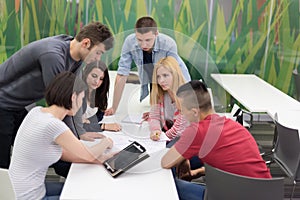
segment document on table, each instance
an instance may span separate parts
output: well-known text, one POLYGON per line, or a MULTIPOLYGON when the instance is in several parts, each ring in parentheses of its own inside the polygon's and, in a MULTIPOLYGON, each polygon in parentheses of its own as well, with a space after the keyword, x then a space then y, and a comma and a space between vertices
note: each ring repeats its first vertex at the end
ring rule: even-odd
POLYGON ((130 137, 129 135, 125 134, 122 132, 114 132, 104 131, 103 134, 108 137, 109 137, 114 141, 114 145, 112 150, 118 150, 118 151, 124 148, 128 145, 134 141, 136 141, 146 148, 146 149, 148 153, 152 153, 160 150, 166 147, 166 142, 162 140, 158 141, 154 141, 149 138, 151 137, 144 138, 140 138, 130 137))
POLYGON ((132 139, 128 136, 121 132, 114 132, 108 131, 104 131, 101 133, 107 137, 111 138, 113 141, 113 146, 111 150, 108 152, 117 152, 123 149, 131 143, 132 143, 132 139))
MULTIPOLYGON (((153 153, 165 148, 167 143, 163 140, 158 141, 154 141, 149 138, 134 138, 127 135, 122 132, 116 132, 104 131, 100 133, 106 136, 106 137, 110 137, 113 141, 113 146, 112 148, 105 152, 108 153, 113 152, 111 153, 117 152, 123 149, 134 141, 138 142, 145 147, 148 153, 153 153)), ((102 139, 97 139, 94 141, 81 141, 87 146, 92 146, 100 142, 101 140, 102 139)))
MULTIPOLYGON (((152 153, 160 150, 166 147, 166 141, 170 140, 163 131, 161 133, 159 141, 154 141, 150 139, 150 135, 151 131, 150 132, 149 122, 145 121, 141 123, 142 119, 142 114, 130 114, 123 119, 121 124, 122 130, 118 132, 107 131, 99 132, 102 134, 112 139, 114 143, 112 148, 107 152, 117 152, 123 149, 135 140, 145 147, 148 153, 152 153)), ((111 116, 105 116, 101 122, 108 123, 112 123, 116 121, 115 116, 113 115, 111 116)), ((91 146, 101 141, 101 139, 98 139, 93 142, 82 141, 88 146, 91 146)))
MULTIPOLYGON (((113 147, 107 151, 105 152, 108 153, 113 152, 111 153, 117 152, 129 145, 131 142, 131 138, 121 132, 117 132, 103 131, 101 134, 112 139, 113 141, 113 147)), ((93 141, 87 141, 81 140, 81 142, 85 145, 90 147, 100 142, 103 139, 96 139, 93 141)))
POLYGON ((160 141, 170 141, 170 140, 165 133, 166 132, 161 132, 160 139, 160 141))
POLYGON ((141 145, 145 147, 148 153, 151 154, 161 150, 165 148, 166 148, 166 142, 164 141, 154 141, 149 138, 150 139, 139 139, 135 140, 138 141, 141 145))
POLYGON ((121 122, 125 123, 129 123, 140 124, 143 122, 142 115, 143 114, 128 114, 121 122))
MULTIPOLYGON (((122 123, 122 132, 130 137, 134 138, 135 139, 149 139, 150 137, 151 132, 150 129, 148 122, 145 122, 141 124, 134 124, 122 123)), ((170 140, 163 131, 162 133, 161 131, 160 140, 161 141, 168 141, 170 140)))

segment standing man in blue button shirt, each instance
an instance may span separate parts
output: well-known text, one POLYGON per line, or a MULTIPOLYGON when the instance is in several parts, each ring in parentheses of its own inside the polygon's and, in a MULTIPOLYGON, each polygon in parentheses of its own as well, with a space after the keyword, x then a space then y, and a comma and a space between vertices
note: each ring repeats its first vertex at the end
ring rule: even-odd
MULTIPOLYGON (((146 16, 138 19, 135 25, 135 33, 131 34, 126 38, 122 48, 121 57, 118 64, 118 69, 116 78, 115 83, 113 101, 112 107, 106 110, 105 115, 111 115, 115 113, 118 107, 124 88, 126 81, 131 69, 131 64, 133 60, 137 67, 140 81, 141 85, 141 92, 140 101, 147 97, 149 93, 149 84, 151 89, 151 84, 153 68, 155 63, 159 60, 164 57, 171 56, 175 57, 179 63, 181 69, 186 80, 186 81, 190 81, 191 77, 185 64, 179 56, 177 52, 177 46, 174 40, 170 37, 164 34, 158 32, 156 23, 154 19, 148 16, 146 16)), ((148 116, 143 116, 146 118, 148 116)))

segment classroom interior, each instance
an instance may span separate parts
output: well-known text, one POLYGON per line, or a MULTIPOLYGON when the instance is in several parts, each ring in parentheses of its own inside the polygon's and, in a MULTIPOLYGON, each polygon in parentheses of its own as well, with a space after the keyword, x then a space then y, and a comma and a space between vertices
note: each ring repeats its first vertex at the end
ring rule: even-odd
MULTIPOLYGON (((55 0, 49 1, 33 0, 0 1, 0 64, 8 58, 15 52, 30 42, 54 35, 63 34, 76 35, 82 26, 92 21, 99 21, 107 25, 114 34, 115 42, 114 47, 102 56, 102 60, 109 66, 109 70, 113 71, 117 70, 123 42, 128 35, 134 32, 134 24, 139 17, 148 15, 154 18, 158 25, 159 32, 169 35, 175 40, 178 48, 178 53, 186 64, 192 79, 201 79, 211 88, 215 111, 219 113, 231 112, 234 103, 246 111, 250 111, 212 78, 211 74, 253 74, 295 100, 300 101, 300 61, 300 0, 259 0, 255 1, 243 0, 147 0, 118 0, 113 1, 99 0, 55 0)), ((250 115, 244 114, 243 120, 252 125, 247 127, 259 145, 261 152, 270 152, 274 146, 274 138, 275 126, 273 118, 264 112, 255 112, 250 115)), ((293 181, 275 162, 269 165, 273 177, 285 177, 284 186, 284 198, 289 199, 293 186, 293 181)), ((57 175, 50 168, 47 175, 47 180, 53 180, 66 181, 57 175)), ((300 199, 300 182, 296 187, 293 199, 300 199)), ((139 84, 135 76, 131 76, 130 83, 139 84)), ((259 94, 254 94, 259 102, 259 94)), ((242 91, 244 82, 239 85, 242 91)), ((36 103, 44 105, 43 100, 36 103)), ((131 70, 136 71, 134 64, 131 70)))

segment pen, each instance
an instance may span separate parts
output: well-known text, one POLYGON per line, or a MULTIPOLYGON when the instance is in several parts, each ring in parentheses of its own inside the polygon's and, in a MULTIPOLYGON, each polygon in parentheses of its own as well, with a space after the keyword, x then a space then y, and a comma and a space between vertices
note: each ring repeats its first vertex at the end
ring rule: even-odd
POLYGON ((159 140, 160 138, 160 133, 158 132, 156 132, 155 135, 159 140))
POLYGON ((148 120, 144 118, 144 120, 143 118, 139 124, 139 132, 142 128, 143 121, 144 122, 148 120))
POLYGON ((142 125, 143 121, 144 122, 148 120, 145 118, 141 120, 139 124, 142 125))

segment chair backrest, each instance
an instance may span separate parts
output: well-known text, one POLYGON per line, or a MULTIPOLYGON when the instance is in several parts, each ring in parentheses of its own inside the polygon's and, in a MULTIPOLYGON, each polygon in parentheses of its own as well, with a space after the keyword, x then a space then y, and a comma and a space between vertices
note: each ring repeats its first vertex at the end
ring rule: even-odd
POLYGON ((205 193, 205 200, 220 200, 224 199, 237 200, 264 200, 268 199, 277 200, 282 200, 284 197, 284 177, 267 179, 263 178, 253 178, 239 175, 227 172, 213 167, 205 163, 206 190, 205 193))
POLYGON ((293 76, 295 85, 295 95, 297 100, 300 101, 300 73, 299 75, 296 68, 293 72, 293 76))
POLYGON ((285 126, 281 124, 276 120, 275 121, 275 127, 277 132, 277 136, 274 149, 274 160, 290 178, 297 181, 299 172, 300 150, 300 143, 298 131, 297 129, 290 128, 285 126))
POLYGON ((14 190, 13 189, 13 188, 8 171, 7 169, 0 168, 0 199, 10 200, 14 200, 16 199, 14 190))
POLYGON ((217 113, 218 115, 227 117, 228 118, 234 120, 232 121, 236 121, 242 125, 246 128, 250 128, 252 124, 253 119, 253 115, 249 112, 246 111, 242 109, 236 104, 234 104, 232 108, 230 113, 226 112, 217 113), (250 121, 249 123, 244 120, 244 114, 246 114, 250 116, 250 121))

